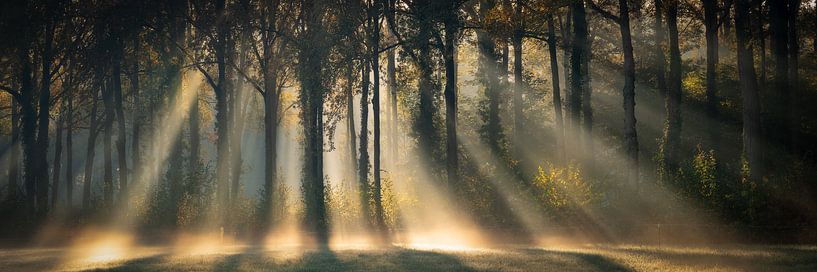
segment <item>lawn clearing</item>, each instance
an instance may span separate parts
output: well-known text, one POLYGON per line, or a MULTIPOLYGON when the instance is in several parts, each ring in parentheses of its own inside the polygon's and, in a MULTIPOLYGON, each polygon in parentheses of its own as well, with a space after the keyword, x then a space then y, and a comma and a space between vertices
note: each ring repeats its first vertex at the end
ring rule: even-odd
POLYGON ((79 260, 68 258, 67 249, 0 249, 0 271, 71 271, 94 270, 127 271, 817 271, 817 246, 734 246, 715 247, 667 247, 619 246, 589 246, 569 248, 520 248, 456 250, 420 250, 398 247, 374 250, 273 250, 269 251, 246 247, 232 247, 228 253, 177 254, 166 248, 137 248, 128 250, 127 256, 107 256, 111 258, 79 260))

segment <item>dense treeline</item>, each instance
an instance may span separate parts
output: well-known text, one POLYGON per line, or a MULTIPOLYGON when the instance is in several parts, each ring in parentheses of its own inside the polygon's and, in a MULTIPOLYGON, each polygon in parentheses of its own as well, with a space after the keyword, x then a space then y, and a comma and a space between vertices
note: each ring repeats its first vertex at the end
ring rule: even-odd
POLYGON ((406 205, 433 210, 432 205, 452 205, 499 241, 529 242, 545 230, 570 229, 566 232, 601 239, 623 238, 643 232, 652 224, 722 224, 747 233, 782 239, 814 225, 817 194, 817 113, 810 104, 817 102, 817 22, 816 3, 797 0, 608 1, 440 0, 224 0, 134 1, 9 0, 0 2, 0 76, 2 201, 0 231, 4 237, 31 237, 42 226, 57 224, 66 229, 117 221, 149 233, 217 229, 242 237, 261 235, 294 219, 316 244, 328 244, 340 221, 352 221, 382 242, 398 239, 410 219, 401 211, 406 205), (408 194, 398 186, 417 183, 449 202, 425 202, 426 193, 408 194))

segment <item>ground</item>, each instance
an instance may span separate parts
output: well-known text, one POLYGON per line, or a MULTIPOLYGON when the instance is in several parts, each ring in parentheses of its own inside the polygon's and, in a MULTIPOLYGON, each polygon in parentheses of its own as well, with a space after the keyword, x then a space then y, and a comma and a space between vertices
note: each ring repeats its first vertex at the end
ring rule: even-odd
POLYGON ((225 253, 208 253, 182 254, 159 248, 142 248, 130 251, 127 257, 103 255, 96 259, 78 261, 68 256, 75 254, 63 249, 0 249, 0 271, 70 271, 93 270, 126 271, 817 271, 817 246, 751 246, 741 245, 710 247, 596 246, 549 248, 463 249, 444 250, 440 249, 417 250, 397 247, 377 250, 325 250, 283 251, 248 248, 235 248, 225 253))

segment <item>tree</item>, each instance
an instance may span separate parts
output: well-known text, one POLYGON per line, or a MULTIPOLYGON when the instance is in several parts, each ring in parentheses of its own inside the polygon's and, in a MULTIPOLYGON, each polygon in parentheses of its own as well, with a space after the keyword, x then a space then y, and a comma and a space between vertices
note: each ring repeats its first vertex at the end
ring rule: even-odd
POLYGON ((789 111, 788 122, 790 133, 790 148, 794 156, 799 156, 800 154, 798 139, 800 127, 800 116, 798 100, 801 96, 799 88, 799 58, 800 44, 798 36, 797 24, 797 20, 802 0, 789 0, 787 24, 788 29, 787 33, 787 42, 789 46, 787 78, 786 79, 791 87, 790 93, 792 97, 786 107, 789 111))
POLYGON ((572 25, 573 27, 572 32, 570 60, 570 89, 568 101, 568 107, 571 118, 569 118, 574 132, 582 131, 582 135, 585 140, 585 154, 590 154, 592 146, 592 138, 591 134, 592 124, 592 110, 590 107, 590 94, 591 90, 590 83, 589 67, 590 61, 590 47, 588 37, 588 29, 586 16, 585 5, 583 1, 575 1, 570 4, 572 25), (582 119, 584 126, 580 126, 580 119, 582 119))
POLYGON ((561 160, 565 160, 565 151, 564 142, 565 140, 564 125, 560 87, 559 73, 555 27, 553 20, 553 16, 550 12, 547 16, 548 32, 548 37, 547 41, 548 45, 550 63, 552 87, 553 96, 552 99, 552 103, 554 111, 554 117, 556 125, 558 145, 561 160))
MULTIPOLYGON (((96 139, 99 133, 97 111, 98 97, 101 86, 97 88, 93 88, 88 99, 92 105, 89 114, 89 125, 88 129, 89 133, 88 140, 86 146, 85 165, 84 172, 83 191, 82 206, 83 210, 87 210, 91 208, 91 183, 93 180, 93 169, 96 145, 96 139)), ((97 80, 99 81, 100 72, 97 72, 97 80)))
POLYGON ((624 84, 622 92, 624 112, 624 144, 625 154, 628 160, 627 175, 627 180, 635 186, 638 186, 639 175, 638 150, 639 150, 636 127, 635 104, 635 61, 633 51, 632 37, 630 27, 630 11, 627 0, 619 0, 618 6, 619 12, 618 16, 614 15, 598 6, 592 1, 588 1, 591 8, 602 16, 612 21, 619 26, 622 43, 622 51, 624 59, 623 64, 623 70, 624 84))
POLYGON ((682 77, 681 64, 681 56, 679 46, 677 21, 678 9, 678 0, 670 0, 667 7, 667 26, 669 38, 670 63, 667 86, 667 94, 665 100, 666 117, 664 130, 663 134, 661 154, 662 158, 662 169, 664 176, 667 180, 675 180, 671 177, 675 175, 679 165, 680 156, 681 116, 681 111, 680 107, 682 96, 681 75, 682 77))
POLYGON ((654 23, 653 27, 654 33, 654 57, 653 68, 656 74, 656 81, 657 87, 660 93, 665 94, 667 93, 666 77, 666 60, 664 52, 665 35, 663 23, 664 3, 665 0, 654 0, 653 3, 655 11, 654 16, 654 23))
POLYGON ((373 186, 374 220, 375 226, 380 233, 385 235, 385 230, 384 213, 382 199, 381 172, 381 135, 380 112, 380 66, 379 61, 381 34, 381 13, 385 8, 382 0, 370 0, 369 7, 369 24, 370 32, 371 68, 373 75, 372 97, 373 117, 373 154, 373 186))
POLYGON ((457 91, 456 46, 460 23, 457 12, 459 8, 459 1, 447 1, 443 10, 444 38, 442 51, 445 67, 445 74, 446 82, 444 92, 446 111, 446 168, 449 192, 454 192, 455 188, 459 186, 459 161, 457 131, 457 91))
POLYGON ((749 4, 748 0, 737 0, 735 10, 735 30, 737 42, 737 47, 740 88, 743 101, 742 125, 743 155, 749 169, 748 178, 753 182, 757 182, 761 176, 761 165, 760 156, 761 152, 760 139, 760 107, 758 91, 754 66, 754 56, 750 47, 751 34, 749 24, 749 4))
POLYGON ((706 91, 707 113, 711 118, 716 118, 718 109, 717 84, 717 77, 718 53, 719 46, 718 42, 718 24, 717 19, 718 3, 714 0, 703 0, 706 47, 706 91))
POLYGON ((302 182, 305 205, 305 226, 308 231, 314 234, 314 238, 319 245, 324 246, 328 244, 328 222, 326 210, 325 193, 325 186, 323 172, 323 149, 324 141, 323 118, 326 88, 323 81, 325 79, 323 65, 326 59, 329 45, 324 21, 327 11, 326 3, 315 1, 306 1, 301 3, 300 10, 300 19, 303 23, 299 26, 297 38, 300 42, 296 45, 298 63, 297 76, 301 88, 299 96, 304 137, 303 144, 304 157, 302 182))
MULTIPOLYGON (((484 140, 495 156, 503 156, 503 136, 500 117, 501 81, 501 77, 506 77, 501 74, 500 54, 497 53, 497 45, 495 41, 495 37, 487 30, 479 29, 476 31, 477 41, 477 45, 479 52, 479 77, 484 87, 484 91, 487 107, 483 109, 482 118, 484 123, 481 130, 484 140)), ((496 3, 492 0, 482 0, 479 5, 479 15, 484 24, 487 24, 488 16, 491 11, 496 8, 496 3)))
POLYGON ((788 25, 788 15, 787 0, 769 0, 769 10, 772 52, 774 56, 774 65, 773 86, 780 98, 780 104, 776 106, 776 111, 779 115, 784 127, 780 132, 782 141, 787 148, 791 148, 791 140, 793 133, 793 128, 791 125, 792 110, 791 106, 794 99, 788 80, 789 64, 788 25))
POLYGON ((370 216, 371 212, 369 197, 371 189, 370 190, 368 178, 370 166, 369 160, 370 160, 368 149, 368 135, 369 137, 368 124, 369 90, 370 66, 366 63, 369 60, 364 60, 362 66, 362 79, 360 97, 360 125, 359 142, 358 174, 358 192, 360 196, 361 213, 367 224, 372 224, 370 216))
POLYGON ((19 111, 16 99, 12 99, 11 110, 11 145, 9 159, 8 185, 9 187, 9 199, 14 202, 19 201, 18 196, 20 190, 19 185, 19 154, 20 150, 19 143, 20 139, 19 138, 20 131, 19 126, 19 111))
POLYGON ((522 97, 526 87, 523 76, 523 65, 522 61, 523 43, 523 39, 525 32, 525 22, 522 14, 523 4, 517 0, 513 7, 513 15, 511 16, 513 24, 513 31, 511 39, 512 40, 514 64, 513 73, 514 80, 512 104, 513 112, 514 154, 520 159, 523 141, 523 134, 524 121, 522 101, 522 97))
MULTIPOLYGON (((282 60, 289 56, 287 50, 287 43, 280 33, 289 33, 292 27, 291 22, 287 20, 285 11, 294 9, 289 2, 276 1, 264 1, 261 10, 260 23, 264 30, 260 32, 262 53, 259 63, 263 87, 260 91, 263 97, 264 107, 265 177, 264 188, 265 192, 264 207, 269 208, 276 203, 275 197, 277 190, 276 180, 278 176, 277 171, 277 153, 278 129, 280 117, 281 90, 285 81, 285 77, 289 71, 287 66, 283 64, 282 60)), ((272 219, 271 214, 267 212, 263 222, 271 223, 272 219)))

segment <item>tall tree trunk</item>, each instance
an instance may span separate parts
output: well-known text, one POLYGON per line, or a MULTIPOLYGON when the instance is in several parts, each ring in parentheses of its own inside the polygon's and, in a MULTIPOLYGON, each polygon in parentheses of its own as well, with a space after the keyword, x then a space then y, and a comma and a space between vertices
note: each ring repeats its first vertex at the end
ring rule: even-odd
POLYGON ((591 135, 592 119, 592 111, 589 105, 590 94, 589 77, 589 49, 588 30, 585 6, 583 1, 576 1, 571 4, 571 9, 573 29, 571 55, 571 98, 569 102, 569 107, 571 115, 571 121, 574 125, 573 127, 576 132, 581 131, 585 140, 585 153, 590 151, 592 139, 591 135), (579 125, 579 119, 583 116, 583 129, 579 125))
POLYGON ((226 224, 229 217, 230 195, 229 179, 230 159, 229 131, 231 127, 229 123, 228 103, 227 96, 228 92, 227 87, 227 65, 226 61, 228 32, 227 17, 225 10, 225 0, 217 0, 215 6, 215 14, 219 18, 216 27, 216 36, 214 46, 217 68, 217 81, 214 89, 216 100, 216 122, 215 127, 217 135, 216 191, 222 227, 226 224))
POLYGON ((757 37, 756 39, 759 46, 760 64, 759 80, 760 86, 766 86, 766 73, 768 65, 767 63, 766 44, 766 37, 765 33, 764 28, 766 17, 764 13, 763 5, 764 1, 760 0, 755 0, 751 2, 754 6, 756 15, 755 19, 756 33, 757 37))
POLYGON ((787 0, 769 0, 769 12, 772 50, 775 60, 773 85, 780 98, 780 103, 775 107, 780 111, 772 111, 781 113, 779 116, 784 128, 779 132, 781 136, 782 141, 787 148, 791 148, 792 122, 790 118, 792 111, 790 107, 794 98, 788 81, 789 57, 788 30, 788 23, 787 19, 789 15, 787 8, 787 0))
POLYGON ((392 167, 395 167, 398 162, 398 147, 399 143, 398 128, 399 125, 398 120, 397 90, 396 69, 396 58, 395 49, 391 49, 387 51, 387 75, 389 98, 389 114, 390 124, 391 124, 389 133, 390 145, 390 162, 392 167))
MULTIPOLYGON (((432 48, 428 42, 432 36, 433 30, 430 24, 420 24, 416 39, 420 41, 417 47, 417 54, 415 60, 416 67, 419 72, 418 86, 419 98, 416 117, 414 121, 414 130, 417 136, 418 143, 417 145, 422 157, 430 158, 430 161, 424 161, 426 167, 433 170, 429 172, 438 172, 443 164, 438 153, 440 142, 438 128, 435 122, 435 117, 438 112, 438 106, 435 99, 439 91, 438 86, 433 79, 433 63, 432 48)), ((421 14, 420 21, 426 20, 426 14, 421 14)))
POLYGON ((719 49, 717 14, 718 6, 716 0, 703 0, 704 14, 704 18, 706 42, 706 95, 707 113, 710 118, 716 118, 718 111, 717 82, 718 47, 719 49))
POLYGON ((240 180, 243 164, 241 148, 242 144, 243 128, 244 130, 243 121, 245 108, 244 87, 244 83, 243 79, 236 79, 236 88, 233 90, 231 100, 232 126, 230 138, 231 172, 231 204, 233 207, 237 207, 240 194, 240 180))
POLYGON ((22 66, 19 74, 19 78, 21 86, 20 92, 21 122, 22 120, 21 141, 23 146, 24 160, 23 160, 25 195, 26 210, 29 215, 34 215, 36 212, 36 186, 39 173, 37 173, 37 154, 38 150, 37 146, 36 137, 37 117, 34 105, 34 84, 32 78, 32 74, 31 60, 29 57, 27 49, 21 49, 21 58, 22 66))
POLYGON ((369 95, 369 75, 369 66, 364 59, 362 63, 363 72, 362 73, 362 84, 360 102, 360 122, 359 145, 358 171, 360 202, 362 216, 367 223, 371 224, 371 210, 369 197, 370 191, 368 179, 369 168, 368 137, 368 117, 369 95))
POLYGON ((789 0, 788 21, 788 30, 787 35, 789 48, 788 63, 788 75, 787 80, 791 87, 790 92, 792 97, 786 106, 789 110, 788 121, 789 119, 790 140, 789 138, 791 152, 795 157, 800 155, 798 139, 800 128, 800 118, 799 105, 798 101, 801 97, 798 71, 799 67, 799 41, 797 27, 797 19, 801 4, 801 0, 789 0))
POLYGON ((16 99, 12 99, 11 106, 11 148, 9 158, 9 170, 8 174, 9 198, 15 203, 20 200, 18 199, 20 190, 19 185, 19 172, 20 140, 19 107, 16 99))
POLYGON ((48 162, 47 158, 49 141, 50 103, 51 96, 50 92, 51 78, 51 64, 53 60, 53 50, 52 46, 54 34, 54 23, 51 18, 53 15, 50 5, 46 5, 50 16, 46 19, 46 23, 44 37, 45 40, 41 58, 41 74, 39 102, 37 145, 37 152, 36 156, 37 162, 37 186, 36 190, 37 204, 37 211, 40 216, 44 216, 48 210, 48 189, 49 185, 48 176, 48 162))
POLYGON ((519 2, 514 5, 514 12, 515 26, 512 39, 514 63, 514 69, 513 73, 514 79, 512 104, 513 110, 513 124, 514 128, 513 133, 514 141, 513 145, 515 155, 517 160, 521 160, 521 154, 524 136, 523 129, 523 123, 524 119, 523 112, 522 97, 525 90, 525 85, 523 77, 522 53, 523 31, 524 33, 522 18, 522 6, 519 2))
MULTIPOLYGON (((263 50, 264 62, 263 71, 264 91, 263 95, 264 103, 265 174, 264 187, 265 195, 263 211, 265 212, 263 219, 263 223, 269 226, 275 218, 272 210, 275 203, 278 191, 277 184, 277 152, 279 107, 280 103, 280 94, 277 74, 278 62, 274 58, 269 33, 264 34, 263 50)), ((271 16, 268 23, 272 24, 276 20, 271 16)), ((267 8, 269 9, 276 8, 277 6, 267 8)), ((276 210, 284 210, 281 208, 276 208, 276 210)), ((271 13, 270 16, 275 15, 275 13, 271 13)))
POLYGON ((630 22, 628 0, 619 0, 619 23, 622 40, 622 45, 624 60, 623 66, 624 82, 623 93, 624 123, 624 133, 625 151, 628 161, 627 173, 629 182, 636 188, 639 184, 639 148, 637 135, 635 109, 635 64, 630 26, 630 22))
POLYGON ((558 61, 555 28, 552 14, 547 14, 548 34, 548 44, 550 63, 552 87, 552 93, 554 113, 554 117, 556 125, 556 129, 557 141, 556 145, 559 150, 559 158, 564 161, 565 157, 565 150, 564 143, 565 139, 564 128, 564 123, 562 109, 558 61))
POLYGON ((731 33, 732 20, 732 16, 731 12, 734 5, 734 0, 723 0, 723 6, 721 9, 722 13, 721 15, 720 22, 722 26, 721 34, 725 36, 731 33))
MULTIPOLYGON (((717 68, 719 61, 719 42, 718 31, 719 27, 718 18, 718 12, 719 8, 717 0, 703 0, 706 47, 706 112, 709 118, 708 135, 711 149, 718 158, 720 154, 720 129, 719 114, 718 110, 720 102, 718 95, 717 68)), ((762 22, 760 25, 762 31, 762 22)))
POLYGON ((133 101, 132 107, 133 111, 132 138, 131 154, 132 158, 132 171, 135 182, 138 182, 137 175, 143 175, 141 152, 141 129, 144 116, 143 115, 144 111, 141 101, 139 74, 139 64, 140 56, 139 49, 141 45, 138 34, 133 37, 133 56, 131 72, 129 79, 131 86, 131 94, 133 101))
POLYGON ((572 20, 571 9, 567 8, 567 14, 563 21, 559 15, 558 19, 560 25, 560 29, 562 37, 562 54, 563 52, 562 60, 563 80, 564 88, 566 92, 568 103, 570 99, 570 63, 570 53, 572 49, 572 39, 571 35, 572 31, 572 20))
POLYGON ((199 96, 197 92, 193 96, 190 114, 188 118, 189 134, 189 140, 188 138, 190 152, 188 162, 188 175, 191 177, 198 177, 201 165, 200 156, 200 137, 201 132, 200 125, 199 96))
POLYGON ((357 162, 358 158, 357 153, 357 136, 354 115, 354 98, 353 87, 355 79, 354 76, 354 63, 350 60, 347 66, 346 83, 347 84, 346 88, 347 110, 346 114, 348 138, 349 142, 350 162, 351 169, 353 169, 350 174, 350 178, 357 180, 357 174, 355 173, 358 169, 357 162))
POLYGON ((324 82, 323 65, 328 53, 326 49, 319 45, 324 44, 323 21, 325 10, 324 4, 318 1, 306 2, 300 7, 306 30, 301 35, 301 44, 298 48, 298 77, 301 88, 300 98, 301 104, 304 141, 303 189, 305 204, 305 216, 306 230, 314 234, 314 238, 319 245, 325 248, 328 244, 328 225, 325 198, 325 186, 323 166, 323 157, 324 135, 323 125, 324 97, 325 89, 324 82))
POLYGON ((104 171, 103 182, 103 202, 106 208, 111 208, 113 201, 113 193, 114 189, 113 176, 112 146, 113 123, 115 118, 112 94, 114 88, 112 82, 106 82, 105 86, 103 89, 104 116, 103 127, 104 125, 103 146, 103 156, 104 162, 103 167, 104 171))
POLYGON ((86 145, 85 165, 84 172, 82 209, 86 210, 90 208, 91 200, 91 183, 93 180, 93 169, 95 153, 96 141, 98 134, 97 121, 98 95, 100 90, 94 90, 90 98, 92 105, 90 116, 88 141, 86 145))
POLYGON ((667 94, 666 75, 666 60, 664 52, 665 35, 663 22, 664 2, 666 0, 654 0, 655 13, 654 15, 655 21, 653 27, 655 35, 654 37, 655 41, 653 70, 655 70, 657 87, 661 94, 667 94))
POLYGON ((663 147, 662 151, 663 163, 663 170, 666 178, 670 180, 675 180, 672 178, 676 173, 679 163, 679 159, 681 132, 681 111, 680 106, 682 97, 681 80, 682 73, 681 68, 681 58, 679 46, 677 21, 678 7, 678 0, 669 0, 667 8, 667 22, 669 37, 670 65, 667 86, 667 94, 665 102, 666 112, 666 118, 663 139, 663 147))
MULTIPOLYGON (((385 230, 384 212, 382 200, 381 171, 381 135, 380 112, 380 64, 379 59, 380 45, 380 29, 381 27, 379 14, 375 14, 372 18, 372 22, 371 57, 371 62, 373 78, 372 99, 373 121, 373 153, 374 157, 372 158, 373 166, 373 183, 374 221, 377 228, 381 235, 385 235, 385 230)), ((380 1, 374 1, 373 8, 378 9, 380 1)))
POLYGON ((65 174, 66 186, 66 203, 65 205, 68 210, 71 210, 73 206, 74 174, 73 169, 73 124, 74 120, 73 115, 73 87, 69 86, 65 95, 66 105, 66 122, 65 128, 66 132, 66 170, 65 174))
MULTIPOLYGON (((446 108, 446 165, 448 184, 448 191, 453 194, 459 185, 459 166, 457 128, 457 94, 456 53, 456 46, 457 24, 456 19, 447 17, 445 21, 445 41, 443 55, 445 65, 446 83, 444 93, 446 108)), ((447 16, 454 16, 452 13, 447 16)))
MULTIPOLYGON (((487 112, 483 112, 483 136, 487 144, 494 156, 502 156, 502 130, 499 111, 501 96, 502 83, 507 77, 507 65, 503 70, 504 59, 500 65, 497 52, 497 45, 491 34, 484 30, 477 30, 477 43, 480 55, 479 60, 481 80, 484 85, 486 99, 488 103, 487 112)), ((480 5, 480 13, 483 18, 486 18, 496 4, 491 0, 484 0, 480 5)))
POLYGON ((115 112, 117 124, 117 139, 116 141, 119 183, 120 186, 119 191, 120 199, 124 201, 127 199, 128 189, 128 167, 126 149, 126 136, 128 132, 126 130, 125 120, 123 99, 121 79, 121 62, 123 54, 123 49, 121 43, 116 51, 118 52, 114 57, 111 78, 115 112))
POLYGON ((738 63, 740 88, 743 101, 743 154, 749 169, 749 179, 754 182, 759 181, 762 171, 761 167, 760 123, 760 107, 758 91, 754 66, 754 58, 750 44, 751 36, 749 17, 749 0, 737 0, 736 4, 735 25, 737 44, 738 63))
POLYGON ((51 201, 50 206, 51 210, 55 210, 59 199, 59 184, 61 169, 62 142, 63 126, 64 120, 61 112, 61 115, 58 119, 56 130, 55 145, 53 164, 53 168, 52 172, 51 201))

